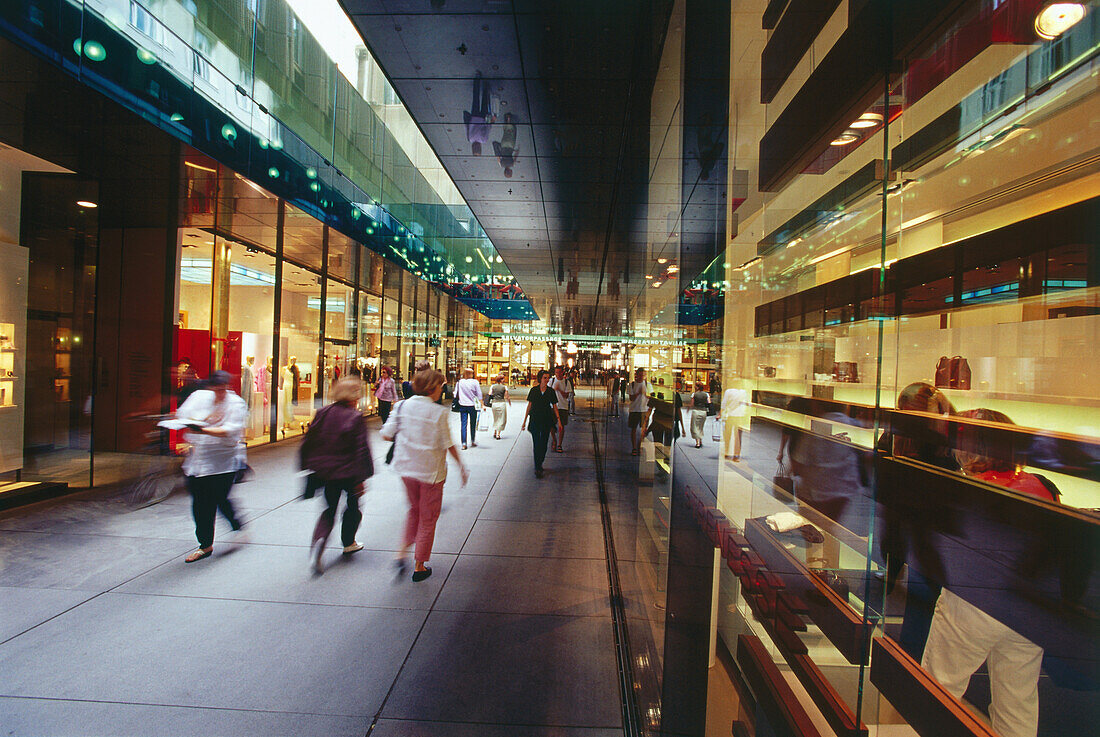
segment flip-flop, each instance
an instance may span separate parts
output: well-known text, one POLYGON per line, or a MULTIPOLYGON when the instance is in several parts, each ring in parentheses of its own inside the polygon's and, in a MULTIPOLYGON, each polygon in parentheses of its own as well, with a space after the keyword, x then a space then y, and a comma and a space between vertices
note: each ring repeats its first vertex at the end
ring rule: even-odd
POLYGON ((185 563, 192 563, 211 556, 213 551, 212 548, 205 550, 200 548, 195 551, 186 558, 185 559, 185 563))

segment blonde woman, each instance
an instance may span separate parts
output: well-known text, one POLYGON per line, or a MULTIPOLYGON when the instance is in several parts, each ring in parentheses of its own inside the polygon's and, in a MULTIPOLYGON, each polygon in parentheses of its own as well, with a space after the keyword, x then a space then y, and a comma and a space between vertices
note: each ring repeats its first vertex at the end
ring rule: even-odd
POLYGON ((397 560, 398 572, 403 575, 409 548, 415 544, 413 582, 422 581, 432 575, 428 564, 433 544, 436 525, 441 509, 443 488, 447 475, 447 454, 451 455, 458 464, 464 486, 468 479, 468 472, 458 452, 450 429, 448 409, 437 403, 443 393, 444 375, 433 368, 416 372, 411 383, 414 396, 397 404, 381 431, 383 439, 396 441, 392 467, 402 478, 410 504, 402 544, 397 560))
POLYGON ((494 424, 493 425, 494 439, 501 439, 501 433, 507 424, 508 407, 511 403, 509 391, 504 382, 504 373, 496 375, 494 382, 489 391, 494 424))

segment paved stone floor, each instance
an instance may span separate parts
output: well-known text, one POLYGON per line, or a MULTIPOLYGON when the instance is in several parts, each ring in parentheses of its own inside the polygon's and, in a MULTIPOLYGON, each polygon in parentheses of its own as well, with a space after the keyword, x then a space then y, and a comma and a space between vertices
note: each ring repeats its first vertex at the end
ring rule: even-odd
MULTIPOLYGON (((381 461, 387 445, 374 436, 379 469, 362 504, 365 515, 358 538, 367 549, 343 559, 334 533, 324 576, 315 577, 308 563, 308 541, 322 502, 299 500, 301 480, 296 476, 297 444, 291 441, 252 452, 256 478, 235 488, 234 498, 247 517, 250 541, 232 545, 220 519, 214 557, 189 566, 182 559, 195 545, 188 497, 179 495, 140 511, 101 495, 76 496, 7 513, 0 518, 0 735, 232 735, 521 736, 602 737, 621 733, 620 698, 614 655, 604 546, 596 488, 591 425, 573 422, 564 455, 549 454, 545 479, 534 479, 529 434, 519 430, 524 402, 514 402, 503 441, 484 432, 477 447, 463 452, 472 474, 465 488, 454 470, 448 479, 432 563, 435 574, 422 584, 395 578, 392 560, 407 505, 399 479, 381 461)), ((617 486, 624 511, 634 490, 629 483, 617 486)))

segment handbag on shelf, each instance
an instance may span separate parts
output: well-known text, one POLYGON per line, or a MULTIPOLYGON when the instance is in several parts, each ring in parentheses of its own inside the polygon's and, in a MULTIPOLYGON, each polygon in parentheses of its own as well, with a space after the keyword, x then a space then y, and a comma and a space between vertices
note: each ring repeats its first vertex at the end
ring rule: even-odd
POLYGON ((970 390, 972 373, 967 358, 957 355, 952 357, 941 356, 937 364, 934 383, 937 388, 948 388, 966 390, 970 390))

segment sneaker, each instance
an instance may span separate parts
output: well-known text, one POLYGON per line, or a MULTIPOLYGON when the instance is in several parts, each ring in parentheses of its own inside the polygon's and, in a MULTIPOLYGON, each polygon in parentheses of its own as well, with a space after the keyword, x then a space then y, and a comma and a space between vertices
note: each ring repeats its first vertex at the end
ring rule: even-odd
POLYGON ((363 550, 363 545, 356 541, 351 544, 344 547, 343 550, 343 554, 346 555, 354 553, 363 550))
POLYGON ((422 581, 426 579, 431 575, 432 571, 431 567, 426 567, 423 571, 418 570, 414 570, 411 577, 413 582, 418 582, 422 581))
POLYGON ((477 443, 475 442, 471 442, 471 446, 473 447, 477 447, 477 443))
POLYGON ((462 444, 462 450, 466 450, 467 449, 467 445, 466 444, 462 444))

